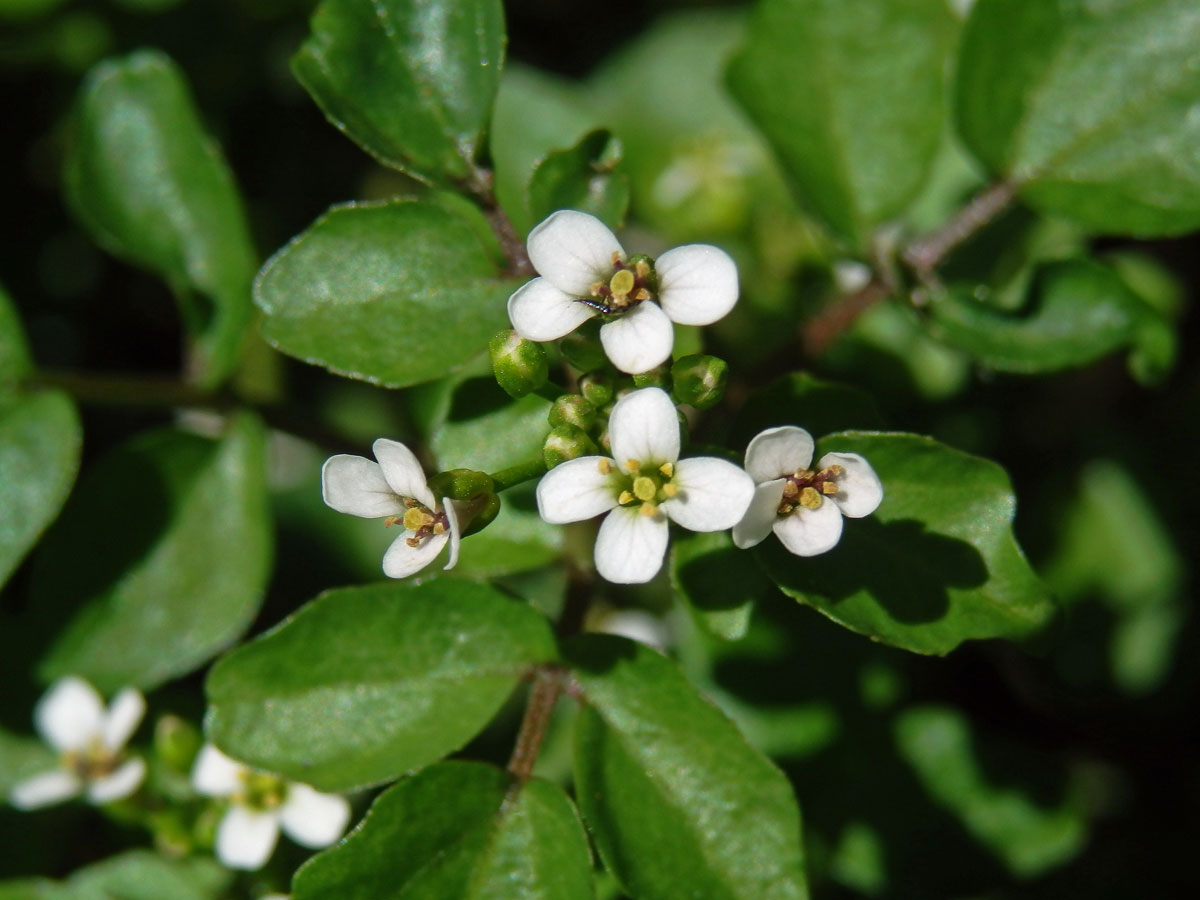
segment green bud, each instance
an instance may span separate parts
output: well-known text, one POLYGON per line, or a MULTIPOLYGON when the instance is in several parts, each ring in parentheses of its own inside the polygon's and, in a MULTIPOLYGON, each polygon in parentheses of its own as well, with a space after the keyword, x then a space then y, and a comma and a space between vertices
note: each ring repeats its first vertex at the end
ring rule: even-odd
POLYGON ((177 716, 168 714, 159 718, 155 726, 153 738, 154 752, 164 765, 177 773, 190 773, 195 758, 202 744, 202 738, 197 728, 185 720, 177 716))
POLYGON ((550 425, 554 426, 563 425, 571 425, 586 431, 594 425, 597 417, 595 406, 589 401, 581 396, 573 394, 565 394, 556 399, 552 405, 547 417, 550 425))
POLYGON ((548 470, 566 461, 584 456, 595 455, 599 452, 596 443, 581 429, 569 424, 562 424, 554 427, 547 436, 543 448, 543 457, 548 470))
POLYGON ((633 382, 635 386, 639 388, 650 387, 657 387, 666 388, 668 384, 669 371, 665 363, 644 373, 633 375, 633 382))
POLYGON ((583 375, 579 380, 579 389, 582 395, 598 409, 610 403, 613 398, 613 380, 608 374, 601 370, 596 370, 583 375))
POLYGON ((677 402, 687 404, 701 410, 713 407, 720 401, 724 393, 728 377, 728 366, 724 360, 714 356, 702 354, 683 356, 670 367, 673 385, 672 393, 677 402))
POLYGON ((549 372, 546 354, 541 344, 522 338, 512 329, 497 333, 489 343, 489 353, 495 378, 503 390, 514 398, 520 398, 538 389, 547 382, 549 372))
POLYGON ((455 502, 455 509, 462 536, 467 536, 482 530, 495 518, 500 509, 500 500, 494 490, 494 482, 486 473, 463 468, 442 471, 429 479, 430 490, 439 501, 446 497, 455 502))

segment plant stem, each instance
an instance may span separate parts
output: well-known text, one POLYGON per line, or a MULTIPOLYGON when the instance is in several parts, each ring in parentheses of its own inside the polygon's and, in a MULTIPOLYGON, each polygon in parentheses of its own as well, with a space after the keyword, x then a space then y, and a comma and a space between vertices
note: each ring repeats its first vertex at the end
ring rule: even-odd
POLYGON ((534 271, 527 254, 525 243, 517 232, 511 221, 496 199, 494 192, 494 174, 490 169, 475 167, 469 178, 462 182, 462 187, 477 199, 487 220, 501 247, 508 262, 508 274, 514 277, 522 277, 527 278, 533 275, 534 271))
POLYGON ((818 356, 865 311, 877 302, 887 298, 892 293, 882 280, 875 279, 859 290, 841 296, 834 302, 825 307, 821 312, 807 323, 801 335, 804 351, 810 357, 818 356))
POLYGON ((902 253, 902 259, 924 283, 930 281, 934 271, 952 251, 992 221, 1012 203, 1016 195, 1017 185, 1009 181, 1000 181, 979 192, 941 227, 919 238, 908 245, 902 253))
POLYGON ((535 478, 539 478, 546 473, 545 463, 540 459, 534 459, 490 474, 497 492, 505 490, 535 478))
POLYGON ((563 691, 564 672, 556 667, 543 667, 535 672, 532 686, 524 715, 507 769, 515 777, 523 781, 530 778, 556 703, 563 691))

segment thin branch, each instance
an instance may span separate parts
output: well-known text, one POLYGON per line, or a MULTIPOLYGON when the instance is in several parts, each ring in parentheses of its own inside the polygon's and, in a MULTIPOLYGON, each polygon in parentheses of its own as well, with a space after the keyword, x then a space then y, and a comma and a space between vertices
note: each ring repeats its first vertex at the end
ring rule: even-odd
POLYGON ((535 272, 528 258, 525 243, 517 232, 508 216, 496 200, 494 189, 494 175, 490 169, 475 167, 468 178, 462 182, 463 189, 472 194, 480 204, 483 213, 499 243, 508 263, 508 274, 514 277, 531 277, 535 272))
POLYGON ((507 766, 508 771, 516 778, 524 781, 530 778, 554 709, 563 690, 564 672, 556 667, 547 667, 536 670, 525 712, 511 758, 507 766))
POLYGON ((876 279, 857 291, 843 295, 827 306, 804 326, 801 337, 805 354, 810 357, 818 356, 861 315, 874 304, 887 298, 892 292, 882 280, 876 279))
POLYGON ((1012 203, 1016 195, 1018 185, 1009 181, 1001 181, 986 188, 977 194, 941 227, 914 241, 903 251, 902 258, 922 282, 931 281, 934 271, 952 251, 992 221, 1012 203))

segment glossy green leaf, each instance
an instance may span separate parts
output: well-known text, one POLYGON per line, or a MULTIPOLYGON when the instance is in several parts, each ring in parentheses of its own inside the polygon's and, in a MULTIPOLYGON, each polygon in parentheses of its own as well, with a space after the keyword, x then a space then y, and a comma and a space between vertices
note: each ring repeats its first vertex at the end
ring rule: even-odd
POLYGON ((66 500, 78 472, 82 439, 81 426, 75 407, 67 395, 48 391, 0 401, 0 509, 0 586, 4 583, 55 517, 66 500))
POLYGON ((533 222, 539 222, 553 212, 562 209, 574 209, 592 214, 615 228, 623 224, 630 197, 629 181, 620 164, 624 153, 620 141, 607 130, 599 129, 587 134, 571 147, 550 153, 539 161, 531 176, 529 184, 529 207, 533 222))
POLYGON ((33 364, 19 314, 7 292, 0 286, 0 391, 5 390, 15 382, 29 373, 33 364))
POLYGON ((66 882, 73 894, 81 900, 197 900, 216 900, 224 896, 233 880, 233 873, 212 859, 203 858, 169 859, 146 850, 131 850, 79 870, 66 882))
POLYGON ((677 597, 686 602, 697 619, 707 631, 726 640, 737 640, 745 636, 755 602, 774 592, 774 587, 755 564, 751 556, 734 547, 729 532, 688 533, 673 542, 671 557, 671 583, 677 597))
POLYGON ((32 595, 40 613, 64 623, 58 638, 38 670, 45 681, 69 674, 85 677, 107 695, 128 684, 148 689, 198 668, 242 633, 257 613, 271 569, 272 531, 266 488, 265 434, 257 419, 245 413, 231 419, 223 439, 215 441, 167 429, 144 433, 102 459, 86 475, 61 520, 47 537, 35 561, 32 595))
POLYGON ((492 472, 540 457, 544 440, 550 429, 547 419, 550 402, 532 393, 515 402, 498 386, 494 378, 489 375, 464 379, 453 388, 430 434, 429 443, 439 465, 444 468, 461 467, 492 472))
POLYGON ((0 729, 0 798, 7 798, 14 785, 31 776, 56 769, 59 765, 57 754, 41 741, 36 738, 16 735, 0 729))
POLYGON ((731 90, 773 146, 798 189, 801 199, 835 231, 861 245, 872 227, 898 215, 922 188, 939 148, 945 115, 944 72, 957 26, 944 0, 765 0, 757 5, 745 44, 731 62, 728 74, 731 90))
POLYGON ((526 487, 514 488, 503 493, 500 513, 488 526, 464 540, 454 575, 475 578, 491 578, 530 570, 558 561, 563 553, 563 528, 545 522, 537 512, 533 484, 526 487))
POLYGON ((1200 118, 1192 112, 1200 102, 1200 71, 1196 66, 1196 48, 1200 43, 1200 8, 1191 0, 1116 0, 1097 4, 1076 0, 978 0, 964 32, 959 59, 957 109, 960 132, 972 152, 998 175, 1022 184, 1022 197, 1046 213, 1068 216, 1101 233, 1148 235, 1181 233, 1200 227, 1200 118))
MULTIPOLYGON (((1031 283, 1026 308, 1016 313, 1002 312, 958 291, 936 296, 929 305, 932 335, 970 354, 978 362, 996 370, 1029 373, 1051 372, 1085 365, 1122 348, 1156 341, 1164 335, 1173 349, 1174 336, 1165 318, 1132 292, 1112 269, 1087 260, 1071 260, 1044 265, 1036 273, 1031 283)), ((1175 354, 1169 351, 1159 364, 1169 364, 1175 354)))
POLYGON ((409 900, 589 900, 593 897, 591 861, 586 836, 569 800, 558 786, 536 779, 521 784, 497 768, 477 762, 455 761, 436 764, 390 788, 377 799, 360 826, 342 844, 315 857, 297 872, 292 886, 295 900, 382 900, 402 897, 409 900))
POLYGON ((936 802, 956 815, 971 834, 1003 859, 1011 871, 1028 879, 1071 859, 1081 850, 1086 839, 1086 824, 1078 802, 1068 797, 1049 807, 1016 785, 992 783, 982 763, 968 720, 954 709, 930 706, 907 709, 896 718, 894 733, 899 754, 912 766, 926 790, 936 802))
POLYGON ((771 900, 806 897, 799 813, 789 782, 773 764, 748 744, 733 724, 693 688, 676 664, 652 649, 622 638, 591 635, 574 640, 565 651, 583 702, 576 728, 576 790, 578 802, 602 858, 629 894, 643 900, 676 900, 681 897, 711 897, 771 900))
POLYGON ((547 621, 539 613, 483 584, 437 579, 420 585, 386 584, 326 592, 269 633, 227 655, 213 667, 207 683, 210 737, 232 756, 326 790, 345 790, 386 781, 435 761, 465 744, 487 723, 531 666, 556 658, 554 643, 547 621))
POLYGON ((75 893, 71 891, 69 887, 43 878, 29 878, 0 882, 0 900, 79 900, 75 893))
POLYGON ((238 189, 220 151, 204 129, 182 73, 163 53, 144 50, 97 65, 85 82, 77 108, 65 163, 66 192, 78 216, 99 243, 115 254, 162 276, 175 292, 186 324, 196 340, 200 382, 212 386, 227 377, 234 369, 251 318, 250 287, 257 263, 238 189))
POLYGON ((504 57, 505 34, 503 8, 498 0, 323 0, 312 17, 311 35, 293 59, 294 73, 333 124, 381 162, 428 182, 458 181, 471 175, 482 134, 488 123, 504 57))
POLYGON ((921 653, 946 654, 964 640, 1001 637, 1016 639, 1034 634, 1051 619, 1055 608, 1046 589, 1027 562, 1012 533, 1015 502, 1007 473, 993 462, 958 451, 927 437, 894 433, 844 432, 819 441, 816 457, 833 450, 864 455, 882 481, 885 499, 875 513, 863 519, 847 519, 838 546, 821 556, 802 558, 790 554, 772 534, 754 551, 770 577, 785 592, 849 628, 884 643, 921 653))
POLYGON ((395 388, 443 376, 486 350, 488 339, 507 323, 506 300, 516 284, 498 280, 489 247, 481 242, 471 222, 441 205, 411 200, 351 204, 331 209, 266 263, 254 286, 255 299, 266 315, 262 328, 264 336, 283 352, 342 374, 395 388))

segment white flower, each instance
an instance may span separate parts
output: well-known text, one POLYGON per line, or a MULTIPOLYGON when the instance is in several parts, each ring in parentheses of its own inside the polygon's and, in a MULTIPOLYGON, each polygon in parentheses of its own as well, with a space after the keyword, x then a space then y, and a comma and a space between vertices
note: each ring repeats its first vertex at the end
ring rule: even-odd
POLYGON ((673 322, 689 325, 708 325, 729 313, 738 299, 737 266, 728 254, 713 245, 689 244, 665 252, 654 261, 644 256, 628 257, 611 231, 597 218, 579 211, 559 210, 534 228, 526 242, 530 261, 540 276, 521 287, 509 298, 508 311, 513 327, 522 337, 535 341, 553 341, 567 335, 593 316, 603 313, 608 321, 600 329, 601 342, 608 357, 618 369, 631 374, 644 373, 668 359, 673 348, 673 322))
POLYGON ((558 524, 580 521, 608 512, 600 527, 595 548, 595 565, 600 575, 613 583, 641 583, 651 580, 661 567, 668 541, 668 518, 690 530, 704 532, 729 529, 741 519, 755 491, 751 478, 736 465, 717 458, 702 457, 679 460, 680 434, 675 406, 663 390, 647 388, 628 394, 616 403, 608 420, 612 457, 586 456, 562 463, 543 476, 536 491, 540 515, 547 523, 558 524))
POLYGON ((383 557, 383 572, 390 577, 401 578, 412 575, 432 562, 448 542, 450 547, 449 559, 444 569, 451 569, 457 562, 460 534, 458 519, 453 503, 444 497, 438 502, 429 488, 423 471, 414 454, 402 443, 381 438, 373 443, 372 451, 378 463, 355 455, 338 455, 327 459, 322 470, 323 501, 337 511, 365 518, 386 517, 386 525, 403 524, 405 530, 390 546, 383 557))
POLYGON ((135 688, 121 689, 107 708, 98 692, 88 682, 76 677, 66 677, 56 681, 38 703, 34 714, 35 726, 45 741, 60 754, 60 767, 25 779, 11 789, 9 802, 18 809, 32 809, 57 803, 83 793, 93 804, 103 804, 127 797, 139 787, 145 777, 146 767, 142 758, 125 753, 123 748, 139 724, 145 712, 145 700, 135 688))
POLYGON ((756 482, 754 498, 744 517, 733 529, 733 542, 743 549, 759 544, 772 530, 790 552, 800 556, 814 556, 832 549, 841 537, 843 516, 855 518, 867 516, 878 507, 883 497, 882 484, 869 463, 859 454, 833 452, 825 454, 814 469, 809 468, 814 452, 814 441, 806 430, 793 426, 766 429, 751 441, 746 452, 746 470, 756 482))
POLYGON ((229 868, 251 870, 260 868, 270 856, 278 840, 280 828, 299 844, 312 849, 327 847, 341 837, 350 818, 349 803, 340 795, 320 793, 308 786, 248 767, 231 759, 211 744, 204 744, 196 759, 191 776, 193 787, 201 795, 230 799, 230 804, 218 825, 214 850, 218 859, 229 868))

